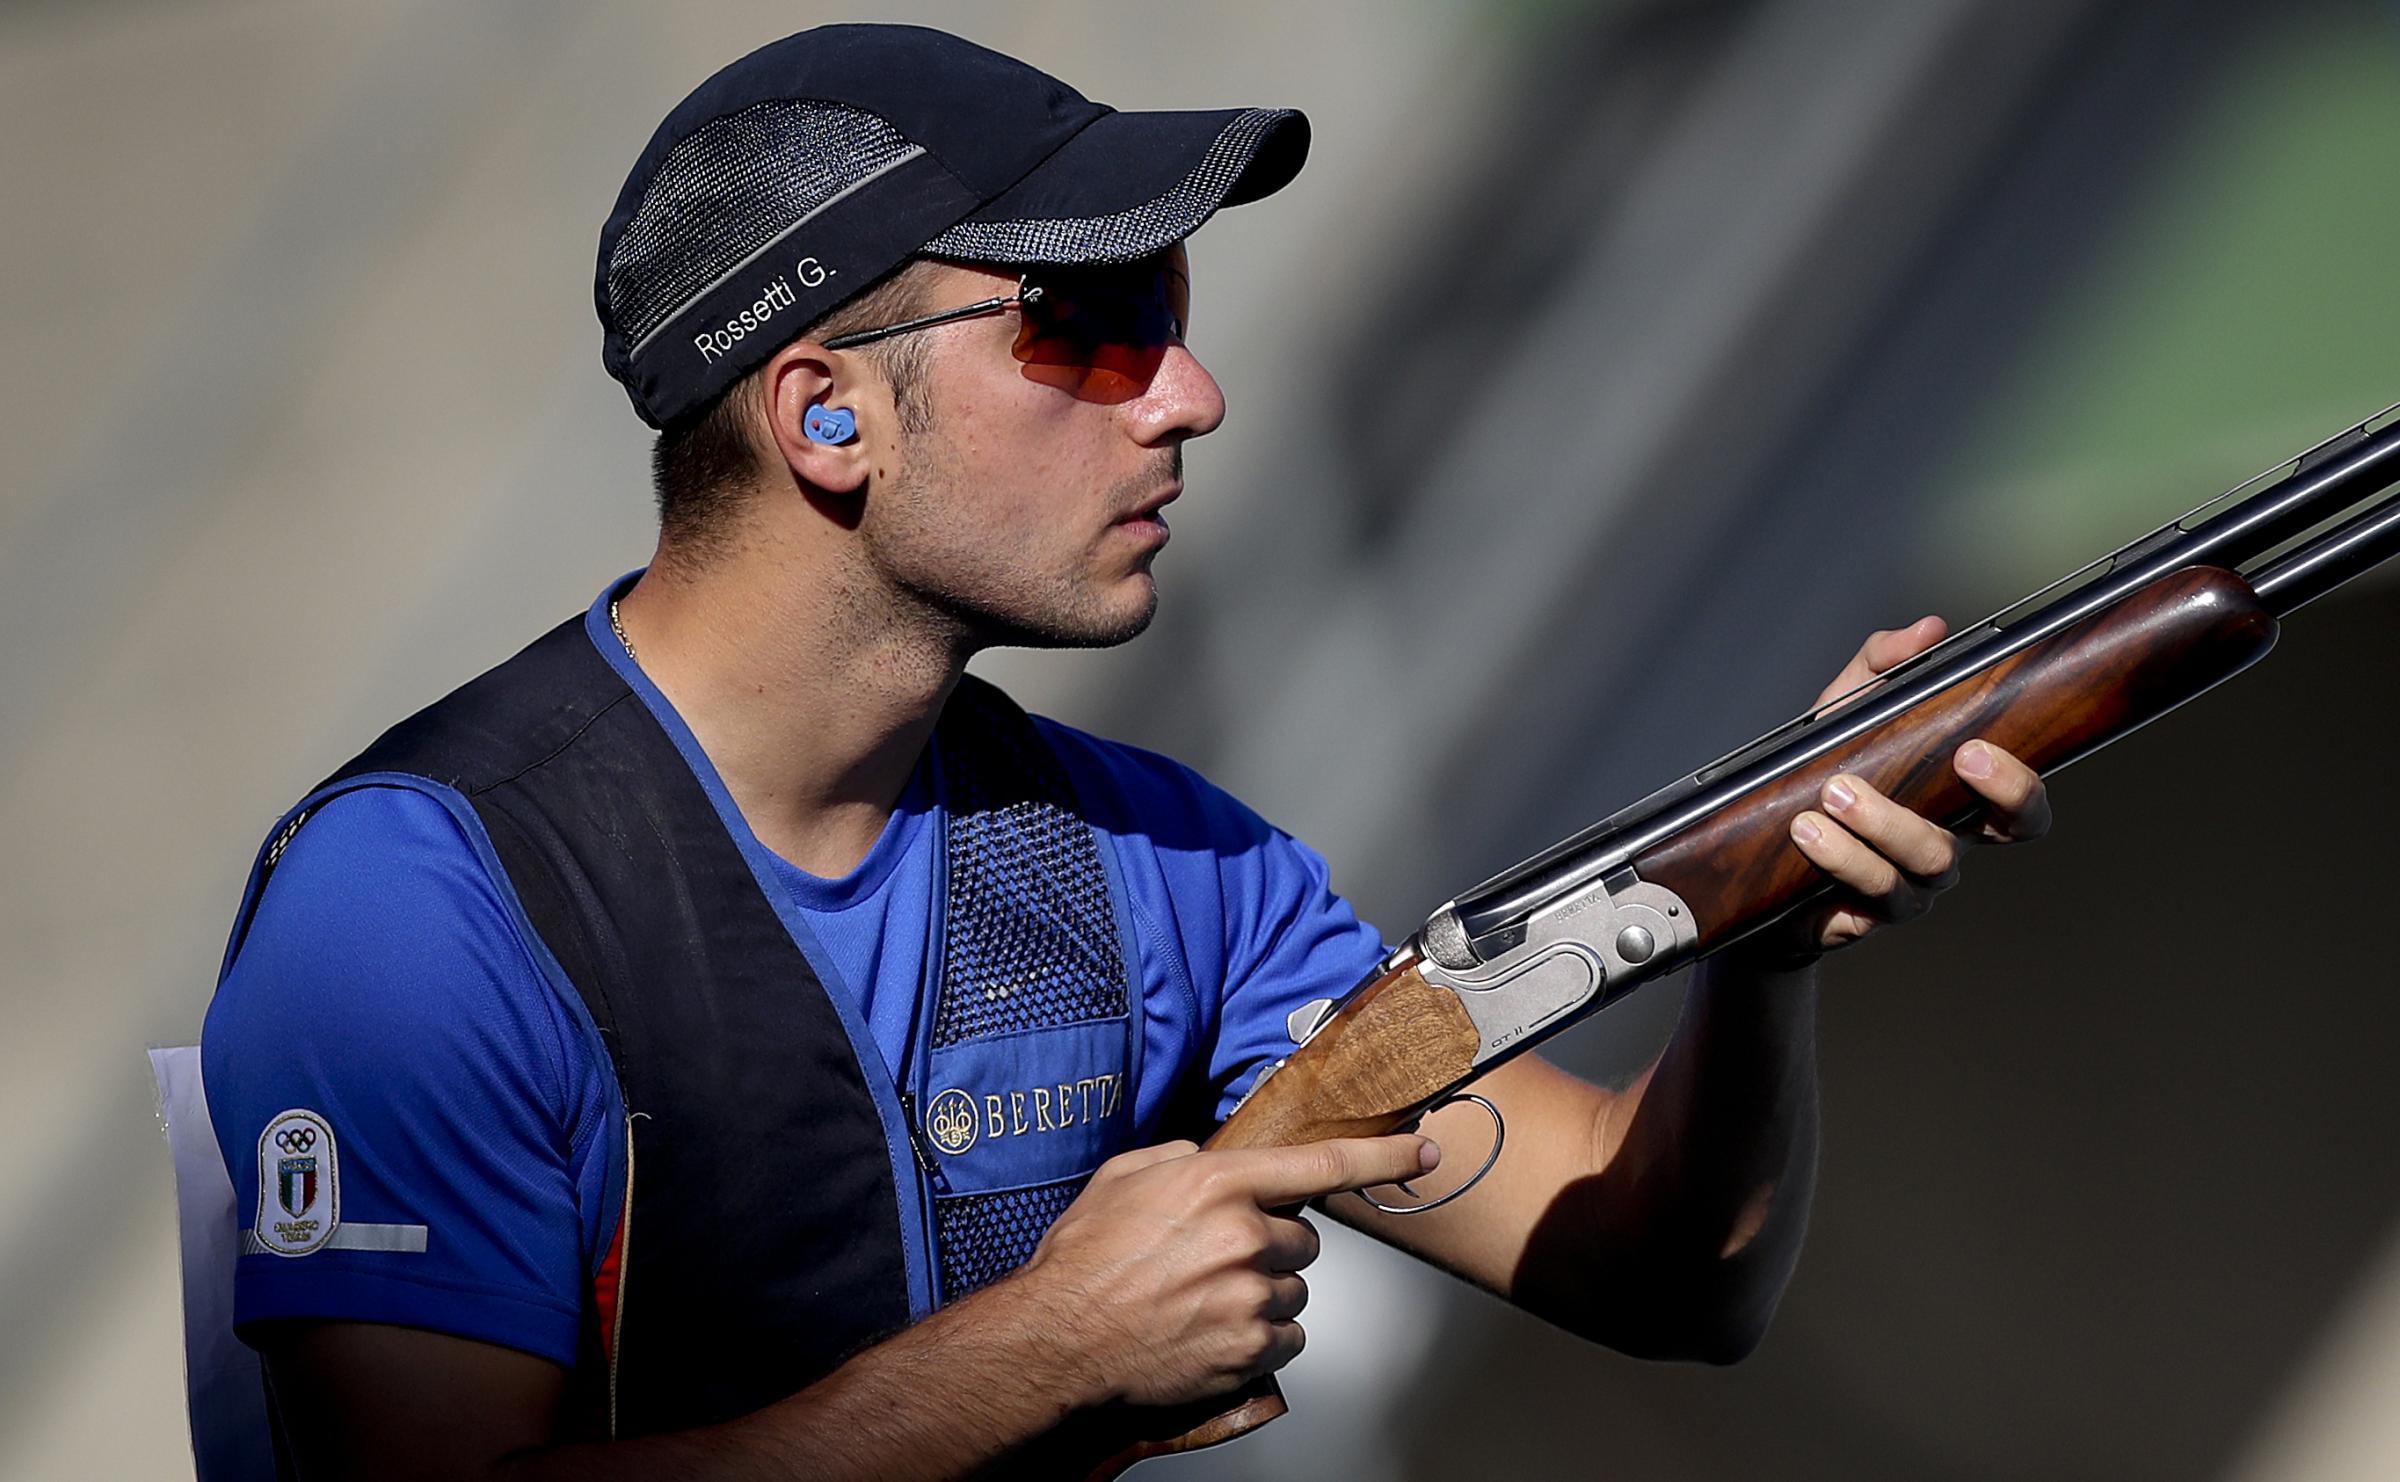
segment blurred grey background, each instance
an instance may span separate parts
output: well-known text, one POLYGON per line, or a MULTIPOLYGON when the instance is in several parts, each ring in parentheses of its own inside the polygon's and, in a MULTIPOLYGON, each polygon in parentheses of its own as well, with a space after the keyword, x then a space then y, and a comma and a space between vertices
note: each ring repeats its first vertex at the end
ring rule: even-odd
MULTIPOLYGON (((2369 0, 1329 0, 1315 4, 959 0, 875 9, 963 31, 1126 106, 1302 105, 1319 141, 1299 186, 1202 234, 1194 343, 1232 395, 1229 426, 1194 450, 1156 630, 1110 655, 996 655, 980 666, 1038 709, 1183 756, 1328 853, 1341 883, 1395 936, 1451 892, 1785 717, 1873 627, 1989 609, 2400 395, 2399 9, 2369 0)), ((0 996, 0 1477, 186 1476, 170 1188, 140 1049, 194 1035, 249 856, 277 811, 386 723, 510 652, 647 554, 646 436, 598 365, 591 247, 624 169, 664 110, 720 62, 837 10, 818 4, 52 0, 0 9, 0 803, 0 996)), ((2389 893, 2400 592, 2385 581, 2302 613, 2270 665, 2061 779, 2053 841, 1983 860, 1934 919, 1827 967, 1825 1172, 1809 1252, 1764 1349, 1734 1370, 1648 1366, 1589 1349, 1354 1238, 1331 1242, 1288 1419, 1234 1448, 1154 1467, 1158 1476, 2360 1480, 2400 1475, 2400 1169, 2389 893)), ((1600 1076, 1639 1062, 1672 1020, 1675 990, 1659 987, 1560 1042, 1560 1058, 1600 1076)))

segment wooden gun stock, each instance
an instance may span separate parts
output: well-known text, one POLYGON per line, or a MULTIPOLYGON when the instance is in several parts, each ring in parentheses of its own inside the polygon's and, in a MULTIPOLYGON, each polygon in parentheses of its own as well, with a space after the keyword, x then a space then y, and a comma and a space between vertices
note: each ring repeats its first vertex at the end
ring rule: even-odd
MULTIPOLYGON (((1898 802, 1954 827, 1973 821, 1980 802, 1955 775, 1951 756, 1968 739, 1987 739, 2046 774, 2161 716, 2266 655, 2278 626, 2242 577, 2224 569, 2196 567, 2170 574, 2085 620, 1951 685, 1838 750, 1761 786, 1634 858, 1638 877, 1673 891, 1691 908, 1703 955, 1766 925, 1831 884, 1790 842, 1788 828, 1837 771, 1859 776, 1898 802)), ((1246 1099, 1206 1146, 1258 1147, 1391 1132, 1473 1076, 1480 1037, 1454 991, 1427 982, 1413 953, 1405 953, 1360 989, 1246 1099)), ((1111 1459, 1094 1477, 1113 1478, 1136 1461, 1227 1441, 1285 1412, 1280 1392, 1270 1377, 1240 1392, 1228 1408, 1181 1437, 1142 1442, 1111 1459)), ((1526 1043, 1566 1028, 1572 1016, 1542 1027, 1526 1043)))
MULTIPOLYGON (((1402 1128, 1426 1105, 1470 1076, 1480 1037, 1453 993, 1426 983, 1413 953, 1405 953, 1357 990, 1313 1036, 1260 1082, 1205 1145, 1209 1150, 1286 1146, 1335 1138, 1383 1135, 1402 1128)), ((1285 1413, 1287 1405, 1270 1375, 1238 1391, 1217 1414, 1179 1436, 1136 1442, 1092 1473, 1093 1482, 1106 1482, 1139 1460, 1215 1445, 1246 1433, 1285 1413)))

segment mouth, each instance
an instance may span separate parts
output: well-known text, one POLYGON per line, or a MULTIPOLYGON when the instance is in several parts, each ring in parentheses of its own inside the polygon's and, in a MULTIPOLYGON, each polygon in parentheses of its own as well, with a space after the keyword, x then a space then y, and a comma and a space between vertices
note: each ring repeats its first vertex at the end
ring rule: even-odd
POLYGON ((1168 526, 1163 514, 1164 507, 1179 497, 1183 489, 1178 481, 1150 496, 1113 522, 1117 527, 1152 536, 1163 542, 1168 536, 1168 526))

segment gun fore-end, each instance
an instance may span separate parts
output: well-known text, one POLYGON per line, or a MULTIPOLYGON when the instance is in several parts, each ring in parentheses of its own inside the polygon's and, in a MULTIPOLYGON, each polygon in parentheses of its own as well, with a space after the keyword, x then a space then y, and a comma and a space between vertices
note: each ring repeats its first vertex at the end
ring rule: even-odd
POLYGON ((1760 928, 1822 891, 1832 883, 1792 843, 1788 830, 1800 811, 1817 807, 1822 787, 1838 772, 1858 776, 1897 802, 1955 829, 1971 826, 1984 815, 1984 803, 1957 775, 1952 758, 1964 742, 1983 738, 2046 775, 2147 724, 2243 670, 2270 651, 2278 624, 2239 575, 2218 568, 2196 567, 2170 574, 2083 621, 1947 688, 1838 750, 1763 786, 1634 858, 1633 870, 1687 901, 1700 925, 1700 951, 1710 952, 1760 928))

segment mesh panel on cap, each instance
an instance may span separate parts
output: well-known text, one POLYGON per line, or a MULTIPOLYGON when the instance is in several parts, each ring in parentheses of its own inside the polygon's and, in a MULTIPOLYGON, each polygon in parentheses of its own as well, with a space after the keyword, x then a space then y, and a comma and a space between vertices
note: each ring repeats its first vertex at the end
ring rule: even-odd
POLYGON ((1234 120, 1212 144, 1198 165, 1171 190, 1147 203, 1103 216, 991 223, 961 222, 929 241, 923 251, 932 255, 1001 263, 1051 263, 1124 262, 1142 258, 1189 234, 1221 203, 1252 158, 1262 138, 1286 111, 1250 108, 1234 120))
POLYGON ((676 144, 655 169, 642 201, 609 254, 608 290, 615 327, 629 345, 638 345, 689 302, 842 192, 921 151, 882 118, 855 107, 812 99, 766 101, 711 121, 676 144))

